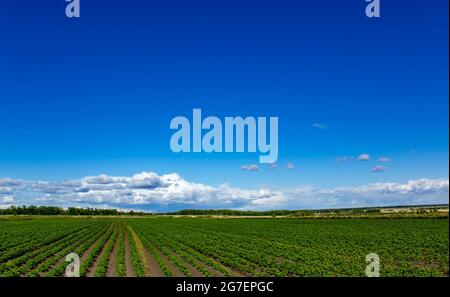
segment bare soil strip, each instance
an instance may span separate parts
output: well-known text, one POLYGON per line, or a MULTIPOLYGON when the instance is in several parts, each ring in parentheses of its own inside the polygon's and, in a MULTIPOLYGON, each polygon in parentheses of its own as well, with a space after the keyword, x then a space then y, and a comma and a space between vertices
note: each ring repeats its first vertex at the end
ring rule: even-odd
POLYGON ((165 276, 160 267, 154 258, 148 250, 144 247, 144 252, 147 259, 150 270, 150 276, 155 277, 161 277, 165 276))
MULTIPOLYGON (((221 277, 225 276, 222 272, 218 271, 212 267, 203 262, 199 260, 197 260, 197 263, 209 272, 213 276, 217 277, 221 277)), ((223 267, 223 265, 217 264, 219 265, 223 267)), ((226 269, 225 267, 224 269, 226 269)))
MULTIPOLYGON (((94 249, 97 244, 101 239, 108 231, 106 231, 106 233, 101 236, 90 246, 89 247, 83 254, 80 258, 80 262, 83 263, 91 252, 94 249)), ((112 227, 110 226, 109 226, 108 229, 112 227)))
MULTIPOLYGON (((229 276, 235 276, 239 277, 246 276, 250 276, 250 274, 241 272, 235 269, 226 266, 217 259, 207 255, 202 255, 208 258, 217 265, 220 266, 223 270, 227 271, 229 276)), ((217 270, 206 263, 202 261, 197 259, 197 263, 203 267, 207 270, 214 276, 221 277, 225 276, 223 272, 217 270)))
MULTIPOLYGON (((119 232, 117 232, 117 235, 115 239, 115 243, 112 251, 111 252, 110 257, 108 263, 108 267, 105 276, 108 277, 116 277, 117 275, 116 271, 117 261, 117 254, 119 246, 120 240, 119 236, 119 232)), ((120 224, 117 228, 121 228, 120 224)))
MULTIPOLYGON (((214 259, 216 258, 201 253, 203 256, 209 258, 209 260, 213 262, 224 270, 228 272, 228 275, 233 276, 245 276, 244 274, 236 270, 230 268, 221 263, 218 259, 214 259)), ((225 276, 223 272, 217 270, 206 263, 199 259, 195 258, 195 256, 191 256, 196 259, 197 263, 201 266, 207 270, 214 276, 225 276)), ((180 244, 185 246, 196 251, 196 250, 189 246, 181 242, 179 242, 180 244)))
POLYGON ((142 262, 145 275, 146 276, 164 276, 164 275, 159 266, 156 262, 152 255, 148 252, 142 243, 138 236, 131 227, 130 228, 129 226, 131 235, 135 243, 137 251, 142 262))
POLYGON ((192 276, 195 277, 203 277, 205 276, 189 263, 186 261, 181 257, 174 251, 172 249, 172 253, 180 262, 180 263, 184 265, 192 276))
MULTIPOLYGON (((194 258, 198 265, 207 270, 213 276, 221 277, 226 276, 222 272, 217 270, 201 260, 196 258, 196 257, 191 255, 192 257, 193 258, 194 258)), ((229 275, 235 275, 235 273, 231 272, 231 270, 220 263, 220 262, 205 255, 202 255, 208 258, 217 265, 221 267, 229 273, 229 275)), ((183 260, 185 260, 181 258, 182 257, 178 257, 180 258, 183 260)), ((197 276, 195 275, 193 274, 193 276, 197 276)))
POLYGON ((205 263, 200 263, 200 265, 201 265, 212 274, 213 277, 224 277, 225 275, 221 272, 214 269, 208 265, 204 264, 205 263))
POLYGON ((220 260, 210 256, 204 255, 209 258, 213 261, 217 263, 219 265, 225 270, 227 271, 230 276, 243 277, 248 277, 252 275, 246 272, 239 271, 233 268, 231 268, 223 264, 220 260))
POLYGON ((131 261, 131 256, 128 238, 128 234, 127 229, 129 228, 124 228, 125 242, 125 261, 126 277, 136 277, 136 275, 133 267, 131 261))
POLYGON ((168 268, 172 273, 174 277, 184 276, 176 267, 161 251, 149 240, 149 244, 151 244, 156 252, 161 258, 168 268))
MULTIPOLYGON (((94 260, 90 267, 88 269, 86 273, 86 276, 89 277, 93 277, 95 276, 95 272, 97 268, 98 264, 99 261, 104 254, 107 246, 111 240, 114 240, 114 238, 112 238, 113 232, 108 240, 107 240, 103 246, 101 251, 94 260)), ((115 228, 114 226, 113 228, 115 228)))

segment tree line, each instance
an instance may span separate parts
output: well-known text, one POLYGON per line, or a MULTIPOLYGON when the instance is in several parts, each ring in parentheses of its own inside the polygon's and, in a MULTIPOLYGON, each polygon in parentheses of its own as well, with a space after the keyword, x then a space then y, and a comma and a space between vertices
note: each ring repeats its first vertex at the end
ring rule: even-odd
MULTIPOLYGON (((373 214, 380 213, 381 207, 379 208, 357 208, 335 209, 305 210, 282 210, 260 211, 233 210, 227 209, 187 209, 178 211, 162 213, 157 213, 160 215, 183 215, 228 216, 291 216, 296 217, 311 216, 317 214, 373 214)), ((96 215, 100 216, 117 215, 153 215, 156 213, 151 213, 139 211, 123 211, 115 209, 80 208, 72 207, 65 209, 60 207, 50 206, 27 206, 12 206, 6 209, 0 209, 0 215, 69 215, 73 216, 82 215, 96 215)))
POLYGON ((109 209, 85 208, 80 208, 70 207, 66 209, 58 207, 52 206, 27 206, 12 206, 6 209, 0 209, 0 215, 70 215, 74 216, 81 215, 100 215, 104 216, 113 215, 149 215, 149 213, 142 212, 138 211, 120 211, 116 209, 109 209))

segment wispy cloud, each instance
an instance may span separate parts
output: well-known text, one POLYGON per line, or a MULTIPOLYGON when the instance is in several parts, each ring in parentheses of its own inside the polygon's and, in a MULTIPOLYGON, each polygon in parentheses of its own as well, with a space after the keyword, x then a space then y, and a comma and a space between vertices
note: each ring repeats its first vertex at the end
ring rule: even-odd
POLYGON ((113 207, 123 209, 161 209, 206 208, 255 209, 261 210, 268 209, 295 209, 372 206, 389 205, 424 204, 448 203, 449 183, 448 179, 425 179, 411 180, 405 183, 376 183, 359 186, 324 189, 303 186, 274 190, 269 188, 247 189, 235 187, 225 184, 218 186, 214 186, 188 181, 175 173, 160 175, 153 172, 144 172, 128 177, 122 177, 103 175, 59 182, 43 181, 30 181, 6 179, 0 179, 0 186, 8 185, 10 194, 6 195, 0 195, 0 207, 4 208, 13 205, 55 205, 63 207, 71 206, 80 207, 113 207))
POLYGON ((289 162, 286 164, 287 169, 294 169, 295 167, 295 165, 293 163, 289 162))
POLYGON ((270 163, 269 166, 270 171, 271 170, 275 170, 277 167, 278 166, 277 163, 270 163))
POLYGON ((336 159, 336 163, 341 164, 339 163, 343 163, 347 161, 353 160, 353 157, 351 156, 344 156, 342 157, 337 157, 336 159))
POLYGON ((258 165, 254 164, 248 164, 250 165, 245 165, 241 166, 241 170, 248 171, 259 171, 259 169, 258 165))
POLYGON ((370 155, 368 154, 362 154, 358 156, 357 159, 359 161, 366 161, 370 160, 370 155))
POLYGON ((319 128, 318 129, 324 130, 328 129, 328 126, 324 124, 320 123, 314 123, 311 125, 315 128, 319 128))
POLYGON ((387 171, 387 168, 386 167, 381 165, 378 165, 374 167, 371 170, 372 173, 378 173, 387 171))
POLYGON ((381 157, 377 160, 380 162, 385 163, 390 162, 390 158, 386 157, 381 157))

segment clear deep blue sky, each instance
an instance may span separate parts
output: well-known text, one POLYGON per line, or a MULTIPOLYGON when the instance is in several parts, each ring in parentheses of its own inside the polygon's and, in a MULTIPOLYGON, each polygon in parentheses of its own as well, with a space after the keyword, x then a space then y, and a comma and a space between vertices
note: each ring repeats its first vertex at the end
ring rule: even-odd
POLYGON ((103 173, 127 176, 144 170, 160 173, 177 172, 188 180, 216 185, 226 182, 245 187, 310 185, 330 187, 388 181, 399 182, 419 178, 448 178, 448 0, 382 0, 381 19, 367 19, 364 13, 364 0, 283 1, 278 0, 150 1, 129 0, 125 1, 81 0, 81 19, 65 18, 65 1, 2 1, 0 10, 0 177, 27 179, 62 180, 103 173), (170 120, 177 115, 190 116, 193 108, 202 108, 204 115, 227 116, 279 116, 279 169, 270 172, 263 165, 258 173, 239 170, 242 165, 257 163, 257 154, 173 154, 170 149, 170 120), (336 163, 335 158, 349 156, 356 157, 364 152, 370 155, 371 161, 336 163), (370 172, 381 156, 389 157, 388 171, 376 174, 370 172), (284 167, 286 161, 296 165, 292 171, 284 167), (325 124, 327 129, 313 128, 314 123, 325 124))

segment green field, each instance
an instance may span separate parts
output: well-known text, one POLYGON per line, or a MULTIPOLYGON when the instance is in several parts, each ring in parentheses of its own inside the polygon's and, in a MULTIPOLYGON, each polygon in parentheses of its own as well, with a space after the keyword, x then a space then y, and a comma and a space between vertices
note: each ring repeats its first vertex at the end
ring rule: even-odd
POLYGON ((365 276, 365 256, 370 253, 377 253, 381 259, 380 276, 448 276, 449 266, 449 239, 448 218, 438 219, 324 219, 174 218, 149 217, 137 218, 98 217, 0 217, 0 276, 63 276, 67 263, 63 260, 68 253, 75 252, 81 256, 81 276, 365 276))

